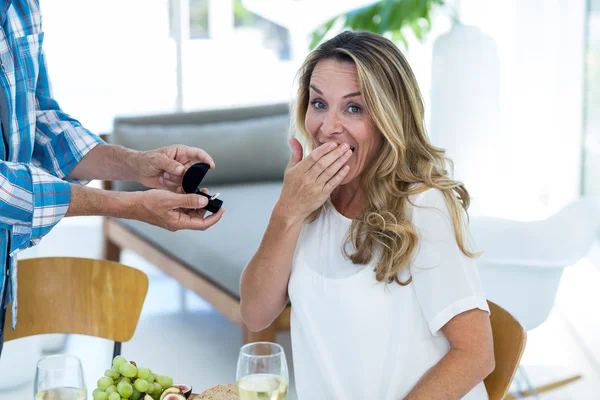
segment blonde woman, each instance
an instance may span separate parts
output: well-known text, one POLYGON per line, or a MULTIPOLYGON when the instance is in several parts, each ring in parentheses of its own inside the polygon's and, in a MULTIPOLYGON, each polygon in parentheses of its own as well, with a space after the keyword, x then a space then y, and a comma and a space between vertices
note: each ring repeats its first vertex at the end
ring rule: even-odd
POLYGON ((269 326, 290 300, 292 304, 292 341, 297 393, 300 399, 488 399, 482 380, 494 369, 493 343, 488 308, 472 253, 467 244, 466 212, 470 196, 461 183, 453 180, 446 171, 447 160, 443 151, 429 143, 424 127, 424 109, 417 82, 404 56, 392 42, 376 34, 346 31, 322 45, 308 56, 300 71, 298 97, 294 112, 296 138, 289 139, 293 154, 285 174, 282 191, 259 249, 247 266, 241 279, 241 314, 246 325, 257 332, 269 326))

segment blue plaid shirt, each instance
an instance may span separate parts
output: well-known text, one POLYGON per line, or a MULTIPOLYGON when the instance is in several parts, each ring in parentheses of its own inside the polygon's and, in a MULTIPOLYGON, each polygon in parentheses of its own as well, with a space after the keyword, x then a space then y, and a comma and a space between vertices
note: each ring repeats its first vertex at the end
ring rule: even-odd
POLYGON ((17 305, 17 272, 16 253, 38 243, 66 213, 70 202, 70 182, 82 184, 88 183, 66 178, 78 162, 96 145, 103 141, 82 127, 79 122, 62 111, 51 93, 42 46, 44 35, 42 28, 39 2, 34 0, 0 0, 0 88, 6 97, 8 108, 8 126, 2 126, 6 134, 0 148, 0 273, 0 300, 6 291, 8 301, 12 301, 12 327, 16 327, 17 305))

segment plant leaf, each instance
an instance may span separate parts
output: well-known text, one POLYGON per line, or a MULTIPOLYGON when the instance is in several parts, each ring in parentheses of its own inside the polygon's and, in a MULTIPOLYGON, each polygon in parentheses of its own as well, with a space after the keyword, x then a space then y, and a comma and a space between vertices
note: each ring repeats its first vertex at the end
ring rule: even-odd
POLYGON ((310 44, 310 48, 313 49, 319 44, 331 29, 335 23, 340 17, 334 17, 318 28, 312 33, 312 38, 310 44))
POLYGON ((431 18, 435 9, 444 5, 445 0, 381 0, 375 3, 352 10, 328 21, 313 32, 310 46, 313 50, 329 32, 339 19, 344 18, 343 27, 356 31, 370 31, 385 36, 391 35, 393 41, 402 41, 406 48, 408 48, 408 42, 403 30, 407 28, 413 31, 416 38, 421 41, 432 28, 431 18))

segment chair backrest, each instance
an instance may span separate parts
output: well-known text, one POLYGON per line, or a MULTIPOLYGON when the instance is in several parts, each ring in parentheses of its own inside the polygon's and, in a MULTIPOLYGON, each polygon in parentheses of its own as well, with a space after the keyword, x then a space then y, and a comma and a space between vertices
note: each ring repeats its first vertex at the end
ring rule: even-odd
POLYGON ((469 229, 473 238, 475 250, 484 252, 479 259, 480 262, 502 264, 564 267, 574 264, 587 254, 600 232, 600 200, 592 198, 583 197, 572 202, 554 214, 543 220, 531 221, 517 221, 485 216, 475 216, 471 218, 469 229))
POLYGON ((7 313, 5 328, 5 341, 34 335, 51 333, 78 334, 100 337, 118 342, 125 342, 131 339, 135 331, 148 288, 148 278, 142 271, 114 262, 84 258, 51 257, 20 260, 18 264, 18 319, 16 329, 12 331, 10 307, 7 313))
POLYGON ((503 399, 509 388, 518 368, 526 343, 526 333, 524 329, 516 319, 501 307, 490 301, 488 301, 491 313, 490 317, 494 342, 495 369, 484 381, 490 400, 499 400, 503 399))

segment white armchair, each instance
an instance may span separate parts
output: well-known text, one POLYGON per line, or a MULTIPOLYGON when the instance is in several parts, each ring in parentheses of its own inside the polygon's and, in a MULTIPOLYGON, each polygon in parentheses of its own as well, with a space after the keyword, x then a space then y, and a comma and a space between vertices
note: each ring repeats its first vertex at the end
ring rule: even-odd
MULTIPOLYGON (((579 260, 587 255, 600 232, 600 201, 589 198, 582 198, 571 203, 545 220, 522 222, 491 217, 477 216, 471 217, 470 230, 475 250, 484 252, 478 259, 479 272, 488 298, 508 311, 528 330, 532 330, 546 320, 553 306, 561 276, 565 267, 576 264, 579 260)), ((529 385, 529 391, 535 393, 535 389, 529 385)))
POLYGON ((547 318, 553 305, 560 278, 565 267, 575 264, 587 254, 600 232, 600 201, 589 198, 582 198, 571 203, 555 214, 544 220, 527 222, 480 216, 471 218, 470 230, 476 249, 484 252, 478 259, 479 270, 488 298, 510 312, 529 330, 538 326, 547 318))

